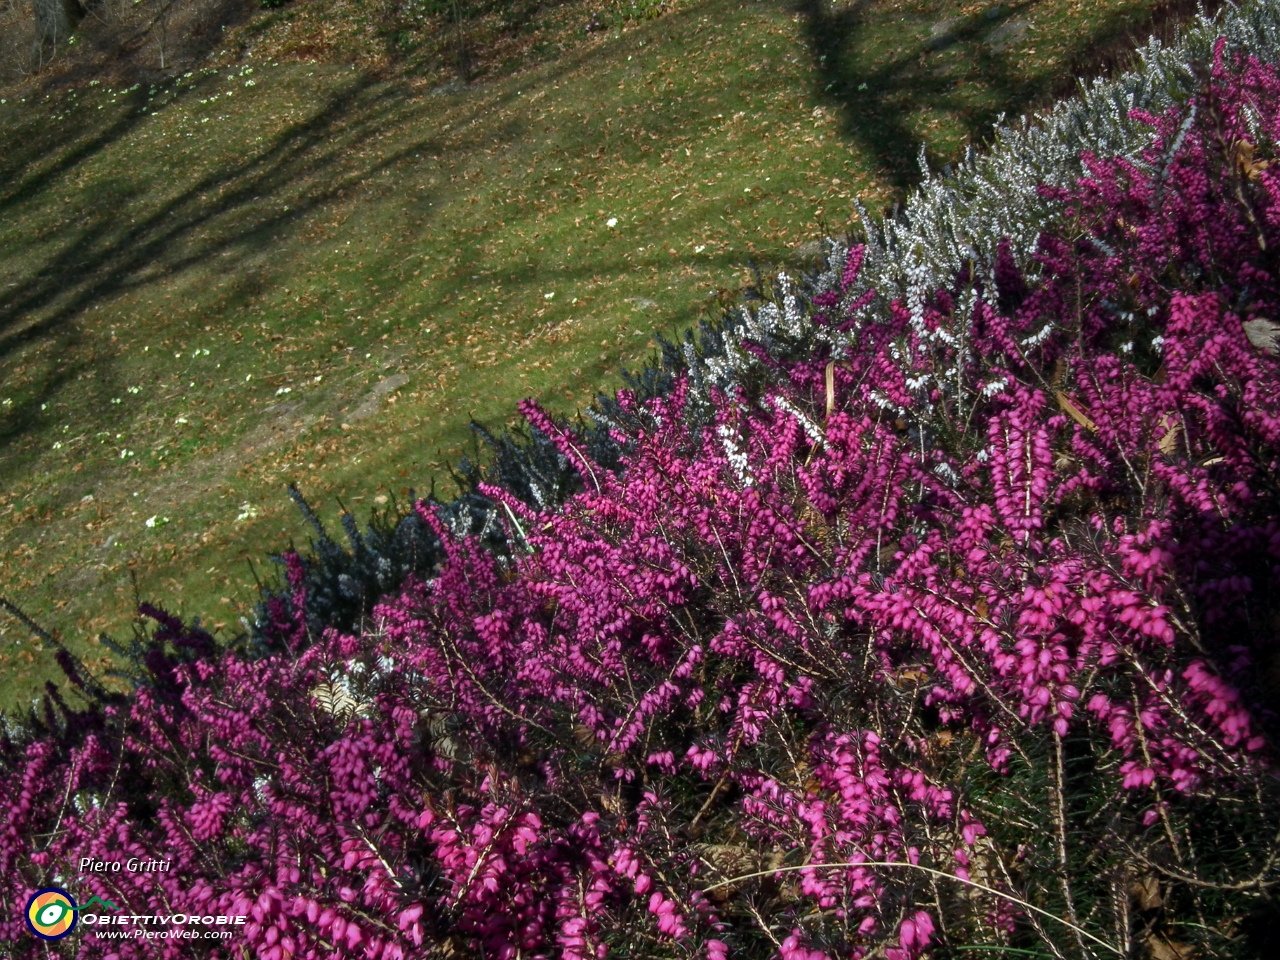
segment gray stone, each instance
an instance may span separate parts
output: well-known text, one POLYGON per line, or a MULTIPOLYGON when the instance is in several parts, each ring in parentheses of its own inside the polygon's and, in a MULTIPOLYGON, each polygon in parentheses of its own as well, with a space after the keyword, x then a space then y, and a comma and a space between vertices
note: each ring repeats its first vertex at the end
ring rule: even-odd
POLYGON ((466 91, 471 88, 467 84, 459 80, 454 80, 433 88, 429 92, 430 95, 440 97, 449 96, 466 91))
POLYGON ((984 38, 984 43, 995 53, 999 53, 1011 47, 1023 39, 1030 28, 1030 24, 1024 20, 1019 19, 1005 22, 988 33, 984 38))
POLYGON ((955 32, 962 21, 958 18, 947 18, 932 25, 930 32, 930 39, 926 45, 927 49, 934 50, 939 50, 956 43, 959 39, 955 32))

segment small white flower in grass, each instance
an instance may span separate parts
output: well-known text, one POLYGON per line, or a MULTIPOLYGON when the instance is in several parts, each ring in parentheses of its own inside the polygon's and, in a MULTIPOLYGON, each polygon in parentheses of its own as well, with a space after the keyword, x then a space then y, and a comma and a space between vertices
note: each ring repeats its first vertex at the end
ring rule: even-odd
POLYGON ((549 300, 553 299, 555 295, 554 291, 543 294, 544 300, 549 300))
POLYGON ((258 508, 249 502, 245 502, 240 505, 240 512, 236 518, 236 522, 242 522, 256 517, 260 514, 258 508))
POLYGON ((617 226, 618 220, 615 216, 607 221, 607 227, 613 228, 617 226))
POLYGON ((250 381, 252 378, 252 374, 250 374, 245 377, 246 382, 250 381))
POLYGON ((128 388, 128 392, 132 394, 138 394, 141 390, 141 386, 132 386, 128 388))
POLYGON ((57 441, 52 445, 52 449, 57 450, 61 449, 63 445, 61 441, 57 441))
POLYGON ((158 519, 158 515, 154 515, 145 521, 145 526, 148 528, 153 528, 156 526, 158 519))
POLYGON ((707 247, 704 245, 697 245, 694 249, 695 254, 703 252, 707 247))
POLYGON ((126 448, 121 450, 120 455, 120 459, 126 459, 135 456, 135 452, 126 448))
POLYGON ((179 424, 184 425, 188 423, 188 419, 184 416, 181 416, 175 419, 175 424, 179 424))
POLYGON ((292 388, 288 387, 280 387, 276 392, 277 396, 290 393, 292 388))

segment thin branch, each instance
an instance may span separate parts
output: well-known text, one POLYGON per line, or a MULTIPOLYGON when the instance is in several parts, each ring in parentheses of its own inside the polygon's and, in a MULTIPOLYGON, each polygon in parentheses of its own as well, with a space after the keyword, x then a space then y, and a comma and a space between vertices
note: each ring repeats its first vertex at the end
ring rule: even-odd
POLYGON ((702 892, 707 893, 721 887, 760 877, 773 876, 779 873, 827 868, 832 869, 855 868, 859 867, 912 869, 940 878, 950 879, 986 893, 1006 900, 1018 906, 1055 921, 1073 930, 1077 935, 1087 938, 1100 946, 1123 958, 1123 951, 1061 917, 1009 894, 947 872, 907 862, 862 861, 837 863, 813 863, 797 866, 775 868, 735 877, 704 888, 702 892))

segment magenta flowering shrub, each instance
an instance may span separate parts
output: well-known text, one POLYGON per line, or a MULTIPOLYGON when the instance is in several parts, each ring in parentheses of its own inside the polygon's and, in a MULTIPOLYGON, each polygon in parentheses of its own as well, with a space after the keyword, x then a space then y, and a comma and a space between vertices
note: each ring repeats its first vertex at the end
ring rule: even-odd
POLYGON ((19 907, 36 887, 63 881, 134 913, 249 914, 242 939, 225 942, 69 939, 48 952, 89 957, 259 957, 740 958, 908 960, 980 947, 1064 958, 1255 956, 1280 870, 1280 807, 1274 763, 1280 540, 1280 298, 1275 250, 1280 249, 1280 77, 1274 67, 1218 57, 1193 101, 1149 122, 1157 138, 1142 162, 1086 157, 1089 178, 1055 197, 1069 212, 1040 242, 1037 276, 1024 277, 1003 245, 995 263, 961 270, 947 290, 885 305, 860 280, 864 252, 855 245, 808 305, 824 346, 804 357, 745 339, 767 376, 720 386, 692 371, 655 399, 617 396, 621 465, 608 469, 533 403, 522 413, 581 475, 582 493, 542 511, 497 484, 480 488, 506 514, 510 554, 495 555, 420 502, 417 512, 441 545, 439 565, 375 606, 369 628, 352 633, 307 624, 306 569, 290 559, 291 596, 269 606, 279 650, 256 659, 225 652, 154 610, 163 632, 138 691, 1 741, 0 936, 20 956, 44 953, 24 932, 19 907), (165 872, 79 874, 79 858, 169 860, 165 872))

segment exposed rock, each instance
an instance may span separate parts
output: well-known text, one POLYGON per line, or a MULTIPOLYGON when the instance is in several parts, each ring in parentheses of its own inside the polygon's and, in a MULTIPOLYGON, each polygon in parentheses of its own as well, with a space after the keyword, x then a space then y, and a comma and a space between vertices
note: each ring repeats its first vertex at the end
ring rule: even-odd
POLYGON ((958 18, 947 18, 932 25, 930 32, 930 39, 926 45, 929 50, 939 50, 951 45, 959 40, 956 31, 962 21, 958 18))
POLYGON ((1008 21, 998 26, 987 34, 983 41, 993 53, 1003 52, 1022 40, 1030 28, 1030 24, 1024 20, 1019 19, 1008 21))

